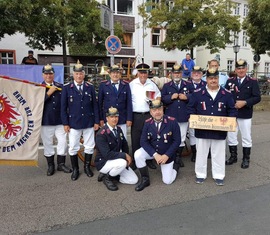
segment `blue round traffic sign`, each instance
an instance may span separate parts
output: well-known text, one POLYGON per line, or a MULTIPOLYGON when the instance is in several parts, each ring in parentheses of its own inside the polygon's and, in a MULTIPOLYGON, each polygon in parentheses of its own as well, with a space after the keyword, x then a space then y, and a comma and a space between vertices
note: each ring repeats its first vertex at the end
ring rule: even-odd
POLYGON ((108 37, 107 38, 105 42, 105 46, 108 52, 112 54, 116 54, 120 52, 121 48, 122 45, 120 39, 116 36, 112 35, 108 37))

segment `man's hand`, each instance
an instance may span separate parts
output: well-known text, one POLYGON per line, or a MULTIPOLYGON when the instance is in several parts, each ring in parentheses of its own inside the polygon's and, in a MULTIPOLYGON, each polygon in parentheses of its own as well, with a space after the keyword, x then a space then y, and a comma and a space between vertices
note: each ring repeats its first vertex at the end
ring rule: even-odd
POLYGON ((97 131, 99 128, 99 124, 94 124, 94 131, 97 131))
POLYGON ((132 159, 130 155, 126 154, 127 167, 128 165, 129 167, 132 162, 132 159))
POLYGON ((179 99, 182 100, 187 100, 187 96, 184 94, 180 93, 179 95, 179 99))
POLYGON ((174 93, 171 97, 171 100, 178 99, 178 93, 174 93))
POLYGON ((70 132, 70 126, 68 125, 64 125, 64 130, 67 134, 68 133, 70 132))
POLYGON ((132 125, 132 121, 126 121, 126 123, 127 127, 131 127, 132 125))
POLYGON ((244 100, 237 100, 235 104, 235 108, 240 109, 245 106, 246 106, 247 102, 244 100))
POLYGON ((163 154, 161 157, 162 161, 161 164, 164 164, 168 161, 169 157, 167 155, 163 154))
POLYGON ((50 96, 57 90, 57 87, 55 86, 51 86, 47 92, 47 95, 50 96))

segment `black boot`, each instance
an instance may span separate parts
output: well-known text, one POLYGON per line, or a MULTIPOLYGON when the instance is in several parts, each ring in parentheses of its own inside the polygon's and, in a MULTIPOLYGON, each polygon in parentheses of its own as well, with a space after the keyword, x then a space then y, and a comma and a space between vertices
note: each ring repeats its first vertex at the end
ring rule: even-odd
POLYGON ((116 186, 113 181, 113 177, 109 175, 109 173, 105 175, 103 179, 103 182, 110 191, 114 191, 118 190, 117 184, 116 186))
POLYGON ((85 174, 89 177, 92 177, 94 175, 90 168, 91 161, 92 157, 92 154, 87 154, 85 153, 84 169, 85 174))
POLYGON ((154 160, 146 160, 146 162, 147 166, 151 169, 156 169, 157 168, 154 162, 154 160))
POLYGON ((66 156, 63 156, 57 155, 57 170, 59 171, 63 171, 65 173, 70 173, 73 171, 65 165, 65 162, 66 156))
POLYGON ((245 169, 249 168, 250 159, 250 155, 251 149, 250 147, 243 147, 243 157, 242 161, 241 168, 245 169))
POLYGON ((232 165, 232 164, 237 162, 237 154, 238 156, 237 151, 237 146, 229 146, 229 150, 231 154, 230 158, 227 160, 226 159, 226 163, 225 161, 226 165, 232 165))
POLYGON ((196 149, 196 145, 192 145, 190 146, 191 148, 192 154, 191 158, 191 162, 195 162, 196 160, 196 151, 197 153, 196 149))
POLYGON ((135 190, 138 191, 142 191, 146 186, 147 188, 150 184, 150 181, 149 176, 148 167, 146 166, 142 168, 138 168, 140 172, 141 176, 141 179, 139 185, 136 186, 135 190))
POLYGON ((107 174, 99 173, 98 177, 97 181, 98 179, 98 182, 102 182, 104 178, 106 175, 107 174))
POLYGON ((75 155, 70 156, 72 167, 73 170, 71 176, 71 180, 75 181, 76 180, 78 179, 79 175, 79 167, 78 160, 78 156, 77 154, 75 155))
POLYGON ((182 160, 182 152, 184 148, 185 147, 179 147, 176 153, 178 158, 179 158, 179 163, 180 167, 184 167, 184 164, 182 160))
POLYGON ((47 157, 45 156, 47 160, 48 168, 47 172, 47 176, 52 176, 55 172, 54 156, 55 155, 53 155, 49 157, 47 157))
POLYGON ((177 174, 179 172, 180 164, 180 160, 182 160, 178 157, 180 156, 176 156, 175 161, 174 159, 173 169, 177 171, 177 174))

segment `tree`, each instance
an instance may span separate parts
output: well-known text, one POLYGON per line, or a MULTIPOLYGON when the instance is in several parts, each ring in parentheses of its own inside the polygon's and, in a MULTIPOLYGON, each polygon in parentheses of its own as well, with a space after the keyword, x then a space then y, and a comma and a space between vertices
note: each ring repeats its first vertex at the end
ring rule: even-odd
POLYGON ((196 46, 206 46, 213 53, 218 52, 220 48, 224 49, 227 43, 231 43, 230 37, 232 32, 239 32, 240 28, 239 17, 230 15, 233 5, 230 0, 221 0, 217 1, 213 0, 184 0, 166 1, 168 0, 152 1, 147 0, 146 3, 139 6, 139 11, 144 20, 145 25, 150 28, 158 27, 162 27, 166 28, 166 37, 160 46, 166 50, 170 51, 176 48, 180 50, 191 50, 191 54, 196 46), (151 9, 149 13, 148 9, 151 9))
POLYGON ((243 26, 243 27, 247 32, 247 34, 249 38, 249 43, 254 50, 256 55, 257 54, 265 54, 266 51, 270 49, 270 2, 269 0, 250 0, 248 1, 249 7, 249 11, 248 15, 244 21, 243 26))
MULTIPOLYGON (((12 0, 1 0, 0 5, 0 12, 2 16, 6 16, 0 22, 0 38, 7 34, 11 35, 18 31, 25 34, 28 39, 27 45, 33 48, 41 50, 54 50, 57 45, 62 46, 63 50, 63 61, 65 65, 67 64, 66 47, 66 42, 69 47, 70 53, 74 55, 106 55, 105 41, 110 32, 100 27, 100 14, 99 3, 94 0, 26 0, 22 1, 12 0)), ((117 24, 115 32, 121 35, 123 32, 117 24)))

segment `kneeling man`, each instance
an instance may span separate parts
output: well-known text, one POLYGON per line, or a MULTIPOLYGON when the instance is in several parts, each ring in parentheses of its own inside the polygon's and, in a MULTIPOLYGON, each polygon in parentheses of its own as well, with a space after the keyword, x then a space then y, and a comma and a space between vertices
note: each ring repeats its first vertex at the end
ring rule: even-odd
POLYGON ((116 108, 110 107, 106 113, 106 118, 107 122, 98 132, 96 136, 96 147, 97 153, 95 161, 96 168, 102 174, 99 176, 100 182, 103 175, 103 181, 106 186, 109 190, 114 191, 119 190, 115 182, 115 181, 118 176, 120 182, 126 184, 135 184, 138 182, 138 178, 134 171, 128 166, 132 163, 132 159, 129 153, 129 149, 128 144, 121 128, 117 125, 119 117, 119 113, 116 108))
POLYGON ((150 112, 152 117, 146 120, 143 129, 140 141, 141 148, 136 151, 134 155, 136 165, 140 172, 141 176, 141 181, 139 185, 134 189, 137 191, 142 191, 146 187, 150 185, 149 173, 146 164, 146 160, 152 159, 156 160, 157 164, 161 165, 162 179, 165 184, 169 184, 173 183, 176 178, 180 165, 180 158, 175 156, 181 141, 180 128, 175 118, 164 115, 162 102, 159 100, 154 100, 149 104, 150 112))

